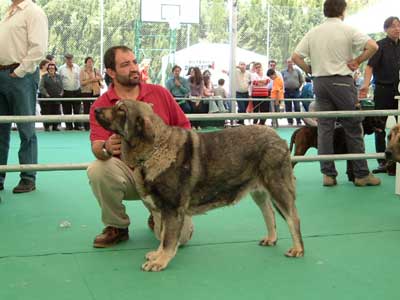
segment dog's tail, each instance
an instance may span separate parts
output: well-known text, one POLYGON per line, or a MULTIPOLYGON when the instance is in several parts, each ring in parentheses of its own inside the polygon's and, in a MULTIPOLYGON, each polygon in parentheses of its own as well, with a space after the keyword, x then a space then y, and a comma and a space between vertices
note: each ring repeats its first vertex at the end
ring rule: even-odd
POLYGON ((297 134, 301 129, 301 127, 297 129, 292 133, 292 135, 290 140, 290 144, 289 149, 290 153, 292 152, 295 139, 297 134))

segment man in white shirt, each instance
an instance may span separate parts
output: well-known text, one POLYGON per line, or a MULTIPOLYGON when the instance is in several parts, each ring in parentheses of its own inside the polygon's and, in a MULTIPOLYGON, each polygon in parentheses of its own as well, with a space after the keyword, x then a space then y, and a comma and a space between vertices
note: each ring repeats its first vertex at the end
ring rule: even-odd
MULTIPOLYGON (((0 23, 0 40, 3 44, 0 48, 0 115, 35 115, 36 99, 39 80, 39 74, 38 63, 44 58, 48 42, 48 20, 42 9, 30 0, 14 0, 0 23)), ((20 164, 37 164, 37 140, 34 123, 17 123, 21 143, 18 155, 20 164)), ((11 124, 0 124, 0 165, 6 165, 8 158, 11 124)), ((25 171, 20 174, 20 183, 13 189, 13 193, 23 193, 35 190, 36 172, 25 171)), ((0 174, 0 190, 4 189, 5 172, 0 174)))
MULTIPOLYGON (((73 55, 68 53, 69 54, 65 54, 65 64, 59 68, 59 73, 61 77, 63 85, 64 92, 63 93, 63 98, 77 98, 81 96, 80 85, 80 68, 77 64, 73 63, 73 55)), ((81 108, 82 106, 80 101, 62 101, 62 107, 64 115, 71 115, 73 111, 74 115, 81 114, 81 108)), ((82 128, 81 124, 77 122, 73 123, 70 122, 66 122, 66 130, 81 130, 82 128)))
MULTIPOLYGON (((235 76, 236 82, 236 98, 240 99, 238 98, 246 99, 246 101, 242 101, 238 100, 237 102, 238 108, 238 113, 245 113, 247 108, 248 101, 247 101, 249 97, 249 89, 251 81, 251 76, 250 72, 246 70, 246 66, 245 62, 239 62, 239 64, 236 70, 235 76)), ((239 123, 244 124, 244 120, 240 120, 239 123)))
MULTIPOLYGON (((345 0, 325 0, 324 5, 324 14, 327 18, 324 23, 310 30, 300 42, 292 57, 293 61, 307 73, 314 77, 314 90, 316 97, 316 111, 356 110, 357 98, 357 91, 351 75, 359 66, 363 62, 372 56, 378 49, 377 43, 366 35, 343 23, 344 15, 347 4, 345 0), (305 64, 305 58, 310 59, 311 65, 305 64), (362 52, 356 58, 353 51, 362 52)), ((349 153, 365 153, 365 148, 361 123, 362 119, 358 117, 339 119, 346 132, 346 142, 349 153)), ((333 154, 333 136, 336 118, 319 118, 318 123, 318 154, 333 154)), ((355 179, 353 183, 357 186, 380 185, 380 179, 373 176, 369 171, 367 161, 363 159, 353 161, 355 179)), ((321 161, 320 163, 324 186, 333 186, 337 184, 336 177, 338 173, 335 167, 334 161, 321 161)))

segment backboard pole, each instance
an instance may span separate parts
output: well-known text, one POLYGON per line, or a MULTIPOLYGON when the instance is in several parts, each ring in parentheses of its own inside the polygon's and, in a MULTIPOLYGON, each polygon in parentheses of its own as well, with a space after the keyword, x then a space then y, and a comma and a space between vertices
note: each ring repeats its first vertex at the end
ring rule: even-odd
MULTIPOLYGON (((236 59, 237 37, 237 0, 229 0, 228 3, 229 15, 230 19, 229 21, 230 43, 230 64, 229 71, 230 77, 229 75, 230 85, 230 97, 236 97, 236 82, 235 78, 236 74, 236 59)), ((232 101, 231 112, 236 112, 237 108, 237 104, 236 101, 232 101)))

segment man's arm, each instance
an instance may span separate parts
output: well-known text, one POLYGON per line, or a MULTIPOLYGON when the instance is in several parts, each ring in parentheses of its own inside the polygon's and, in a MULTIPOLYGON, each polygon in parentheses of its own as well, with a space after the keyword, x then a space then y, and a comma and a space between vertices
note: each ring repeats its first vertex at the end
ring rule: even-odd
POLYGON ((369 39, 366 44, 363 51, 359 56, 347 63, 347 66, 353 71, 357 70, 358 69, 360 64, 367 60, 371 57, 378 51, 379 47, 377 43, 373 40, 369 39))
POLYGON ((296 53, 293 53, 292 58, 293 62, 298 66, 307 74, 311 74, 312 70, 311 71, 311 66, 305 63, 305 61, 303 57, 296 53))
POLYGON ((366 98, 368 95, 369 86, 371 81, 373 72, 373 68, 369 65, 367 65, 365 69, 364 76, 364 81, 359 91, 359 98, 366 98))

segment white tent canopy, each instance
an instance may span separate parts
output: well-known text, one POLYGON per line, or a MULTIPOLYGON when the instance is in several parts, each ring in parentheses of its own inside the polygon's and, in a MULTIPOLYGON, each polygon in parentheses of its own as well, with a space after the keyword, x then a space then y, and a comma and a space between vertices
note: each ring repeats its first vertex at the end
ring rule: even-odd
MULTIPOLYGON (((162 57, 162 74, 165 74, 167 70, 168 64, 174 64, 179 65, 182 69, 181 75, 186 75, 188 68, 194 66, 199 67, 202 71, 211 68, 211 70, 213 81, 218 80, 218 76, 223 78, 222 71, 229 71, 230 44, 214 43, 198 43, 187 48, 179 50, 173 54, 162 57)), ((237 62, 242 61, 248 64, 249 63, 255 61, 260 62, 265 65, 267 62, 267 57, 241 48, 236 48, 236 54, 237 62)), ((163 83, 165 83, 165 78, 163 78, 163 83)))
POLYGON ((361 32, 368 33, 374 33, 383 32, 383 24, 386 19, 391 16, 399 16, 400 12, 400 0, 381 0, 375 4, 367 7, 361 10, 355 14, 345 18, 344 22, 354 27, 358 28, 361 32))

